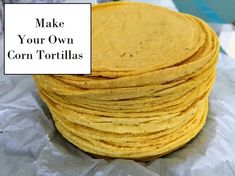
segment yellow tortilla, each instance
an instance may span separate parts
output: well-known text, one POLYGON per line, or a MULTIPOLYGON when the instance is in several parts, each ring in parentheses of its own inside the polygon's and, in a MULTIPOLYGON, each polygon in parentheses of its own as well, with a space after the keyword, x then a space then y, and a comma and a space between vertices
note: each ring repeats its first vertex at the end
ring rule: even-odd
POLYGON ((174 12, 164 8, 142 3, 117 2, 119 3, 109 3, 93 6, 92 44, 92 75, 38 75, 34 76, 40 95, 49 108, 57 128, 65 138, 79 148, 96 156, 135 159, 139 160, 162 156, 183 146, 198 134, 205 123, 208 110, 208 98, 216 76, 216 66, 219 50, 219 43, 215 32, 202 20, 191 15, 174 12))

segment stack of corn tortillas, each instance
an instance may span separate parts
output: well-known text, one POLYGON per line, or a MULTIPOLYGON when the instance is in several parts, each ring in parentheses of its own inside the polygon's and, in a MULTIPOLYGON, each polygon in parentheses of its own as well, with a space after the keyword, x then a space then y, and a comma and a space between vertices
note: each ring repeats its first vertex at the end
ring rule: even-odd
POLYGON ((164 8, 140 3, 128 3, 110 3, 94 6, 92 10, 93 15, 92 34, 93 43, 92 66, 92 75, 39 75, 34 77, 38 86, 41 97, 47 104, 52 114, 56 127, 66 139, 81 149, 94 155, 121 158, 144 159, 155 156, 159 157, 177 149, 184 145, 197 135, 205 123, 208 109, 208 97, 215 78, 215 66, 217 61, 219 46, 216 35, 206 23, 199 19, 190 15, 174 12, 164 8))

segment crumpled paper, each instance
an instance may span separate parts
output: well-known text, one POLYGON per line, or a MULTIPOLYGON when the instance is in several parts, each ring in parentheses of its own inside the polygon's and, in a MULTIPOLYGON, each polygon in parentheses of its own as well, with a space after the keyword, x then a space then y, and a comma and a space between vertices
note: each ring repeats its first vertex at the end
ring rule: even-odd
POLYGON ((161 158, 153 160, 147 163, 136 162, 131 160, 115 159, 111 160, 95 159, 80 150, 65 140, 54 127, 49 111, 38 95, 37 90, 31 76, 12 76, 2 75, 3 71, 3 44, 2 37, 0 34, 0 140, 0 176, 7 176, 94 176, 185 176, 235 176, 235 61, 224 54, 220 54, 219 61, 217 67, 217 76, 216 81, 209 99, 210 108, 207 123, 198 136, 183 148, 161 158))
MULTIPOLYGON (((217 66, 217 78, 209 100, 210 106, 207 123, 199 135, 183 148, 164 157, 145 163, 136 162, 131 160, 113 159, 114 160, 94 159, 68 142, 56 131, 47 108, 38 96, 36 88, 31 76, 12 76, 0 75, 0 175, 5 176, 30 176, 34 175, 41 176, 73 176, 77 175, 88 176, 156 176, 197 176, 201 175, 210 176, 235 176, 235 88, 235 61, 225 55, 221 54, 219 58, 219 62, 217 66)), ((1 45, 1 64, 2 62, 2 47, 1 45)))

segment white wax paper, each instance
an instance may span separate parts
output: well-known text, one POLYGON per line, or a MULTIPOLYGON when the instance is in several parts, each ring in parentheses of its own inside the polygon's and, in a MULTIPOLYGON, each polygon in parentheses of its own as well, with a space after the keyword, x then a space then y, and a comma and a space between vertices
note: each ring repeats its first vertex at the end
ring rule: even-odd
MULTIPOLYGON (((98 176, 162 176, 235 176, 235 61, 221 53, 217 67, 217 79, 210 97, 210 108, 207 122, 205 126, 198 136, 183 148, 162 158, 154 160, 148 163, 140 163, 130 160, 124 160, 116 159, 107 161, 102 159, 94 159, 78 149, 65 140, 55 129, 49 113, 46 107, 39 98, 36 88, 31 76, 12 76, 0 75, 0 175, 3 176, 30 176, 34 175, 41 176, 89 176, 93 175, 98 176)), ((1 59, 2 62, 2 47, 0 47, 1 59)), ((2 63, 1 68, 2 73, 2 63)))

